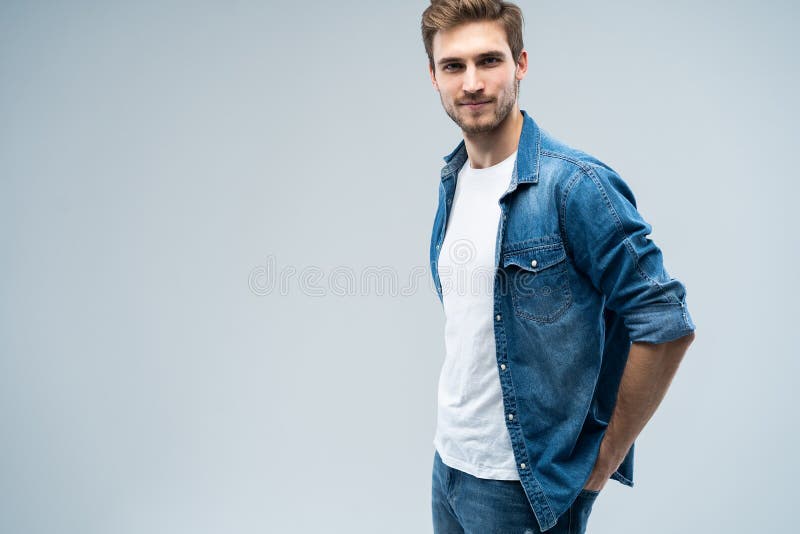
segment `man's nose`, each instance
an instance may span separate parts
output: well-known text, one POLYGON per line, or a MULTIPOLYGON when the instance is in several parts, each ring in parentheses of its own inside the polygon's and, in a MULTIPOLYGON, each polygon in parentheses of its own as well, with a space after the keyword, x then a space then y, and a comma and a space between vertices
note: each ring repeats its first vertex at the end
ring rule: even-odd
POLYGON ((468 66, 465 70, 463 81, 463 86, 462 88, 464 92, 471 93, 482 90, 484 87, 483 83, 479 74, 474 66, 468 66))

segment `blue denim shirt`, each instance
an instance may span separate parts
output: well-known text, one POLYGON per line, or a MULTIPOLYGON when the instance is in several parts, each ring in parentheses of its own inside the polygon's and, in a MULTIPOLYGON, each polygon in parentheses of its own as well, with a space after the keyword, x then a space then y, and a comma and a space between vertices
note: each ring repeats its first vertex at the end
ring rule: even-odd
MULTIPOLYGON (((695 329, 686 305, 684 284, 667 274, 660 249, 648 236, 652 229, 637 210, 633 192, 612 168, 590 155, 553 138, 522 109, 524 121, 509 187, 499 200, 501 212, 496 241, 494 288, 494 328, 497 365, 507 426, 520 479, 542 531, 553 527, 581 490, 590 476, 615 403, 621 377, 632 341, 661 343, 685 336, 695 329)), ((430 247, 430 262, 434 286, 443 305, 442 292, 437 266, 459 170, 468 157, 463 140, 445 159, 430 247)), ((633 487, 633 445, 612 478, 633 487)))

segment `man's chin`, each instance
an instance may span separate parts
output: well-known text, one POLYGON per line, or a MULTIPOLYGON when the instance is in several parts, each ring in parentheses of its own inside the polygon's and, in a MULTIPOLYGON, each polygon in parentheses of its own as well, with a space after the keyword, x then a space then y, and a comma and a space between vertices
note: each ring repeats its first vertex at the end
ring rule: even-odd
POLYGON ((463 118, 459 121, 459 126, 465 133, 472 134, 489 132, 493 130, 498 126, 492 121, 492 117, 488 116, 482 117, 475 118, 471 117, 463 118))

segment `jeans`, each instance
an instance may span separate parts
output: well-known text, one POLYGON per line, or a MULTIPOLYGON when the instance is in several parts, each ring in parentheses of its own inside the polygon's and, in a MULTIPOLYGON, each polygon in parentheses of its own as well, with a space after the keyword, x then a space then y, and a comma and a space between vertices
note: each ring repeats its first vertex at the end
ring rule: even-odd
MULTIPOLYGON (((432 513, 434 534, 535 534, 542 533, 519 480, 504 480, 482 479, 445 465, 436 450, 434 457, 432 479, 432 513)), ((557 524, 545 534, 585 534, 589 515, 599 491, 582 490, 564 515, 559 517, 557 524)))

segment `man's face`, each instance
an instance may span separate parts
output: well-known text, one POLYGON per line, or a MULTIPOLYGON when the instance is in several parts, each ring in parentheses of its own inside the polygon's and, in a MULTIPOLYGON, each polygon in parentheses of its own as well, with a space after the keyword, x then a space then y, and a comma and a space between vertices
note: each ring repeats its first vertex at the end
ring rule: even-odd
POLYGON ((524 77, 527 66, 527 54, 523 50, 519 68, 514 60, 502 25, 496 21, 478 21, 465 23, 447 30, 436 32, 433 42, 434 70, 429 69, 434 87, 439 91, 443 107, 452 120, 467 134, 489 132, 498 127, 515 107, 518 91, 518 81, 524 77))

